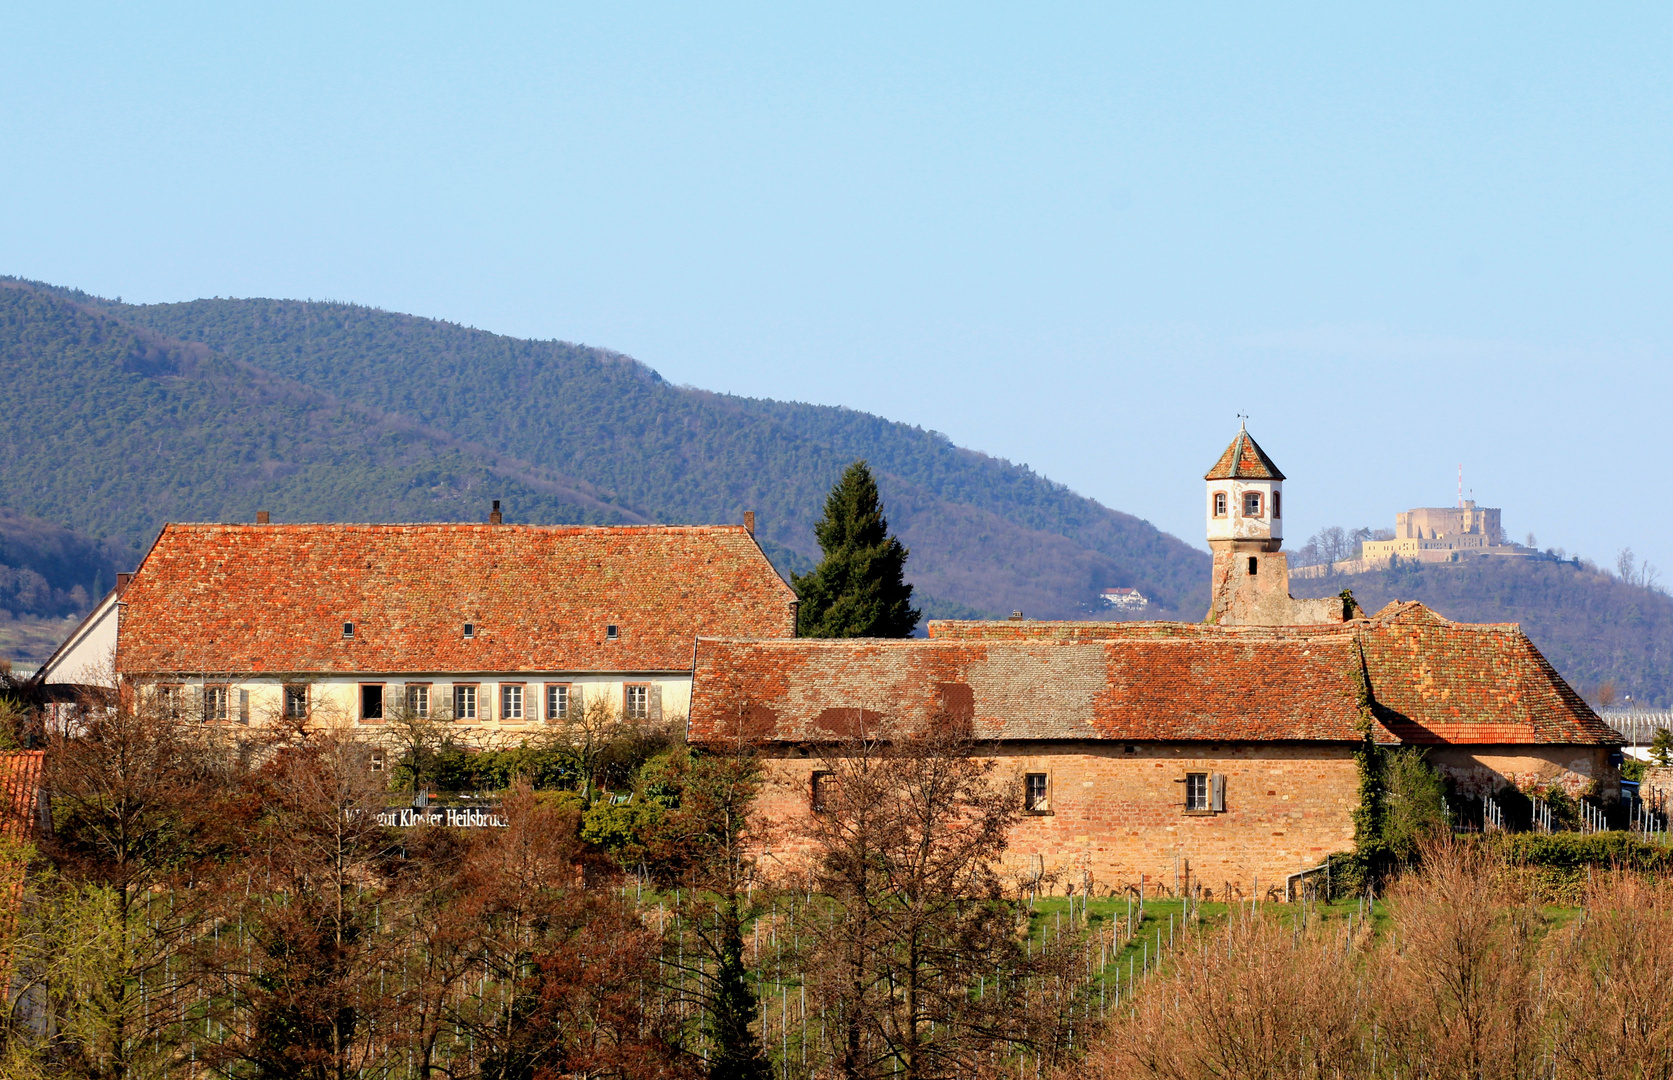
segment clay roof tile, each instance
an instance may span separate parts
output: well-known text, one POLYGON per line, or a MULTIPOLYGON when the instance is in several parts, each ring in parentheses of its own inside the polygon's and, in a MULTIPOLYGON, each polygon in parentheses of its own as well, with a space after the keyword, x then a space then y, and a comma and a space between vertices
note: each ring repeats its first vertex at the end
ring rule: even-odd
POLYGON ((1284 476, 1270 459, 1246 431, 1241 428, 1236 437, 1205 476, 1204 480, 1236 479, 1285 480, 1284 476))

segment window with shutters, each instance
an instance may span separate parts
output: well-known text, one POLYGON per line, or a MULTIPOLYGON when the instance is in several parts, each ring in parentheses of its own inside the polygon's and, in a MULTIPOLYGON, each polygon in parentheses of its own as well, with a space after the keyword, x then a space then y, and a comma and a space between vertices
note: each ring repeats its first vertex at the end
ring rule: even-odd
POLYGON ((546 720, 553 722, 567 721, 570 715, 571 688, 569 684, 546 684, 546 720))
POLYGON ((501 709, 500 716, 502 721, 513 722, 520 722, 525 718, 524 701, 524 686, 520 684, 501 684, 501 709))
POLYGON ((474 685, 455 685, 453 689, 453 711, 455 720, 462 721, 477 719, 477 693, 478 687, 474 685))
POLYGON ((248 689, 239 689, 238 694, 238 722, 247 726, 250 722, 250 694, 248 689))
POLYGON ((430 686, 426 684, 408 684, 405 688, 405 703, 407 712, 414 718, 428 718, 430 714, 430 686))
POLYGON ((629 684, 625 687, 624 714, 629 719, 648 719, 650 715, 650 687, 645 684, 629 684))
POLYGON ((283 706, 284 716, 288 719, 305 719, 308 715, 308 685, 293 685, 283 686, 283 706))
POLYGON ((1024 807, 1027 812, 1039 814, 1050 812, 1050 792, 1049 773, 1029 773, 1025 775, 1024 807))
POLYGON ((360 684, 360 718, 363 723, 381 723, 384 719, 384 684, 360 684))

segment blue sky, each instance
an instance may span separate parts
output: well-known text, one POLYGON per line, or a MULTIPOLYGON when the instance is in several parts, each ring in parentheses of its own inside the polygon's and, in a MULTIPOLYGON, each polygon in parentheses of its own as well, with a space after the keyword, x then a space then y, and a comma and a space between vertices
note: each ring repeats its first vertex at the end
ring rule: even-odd
POLYGON ((732 392, 852 406, 945 432, 958 443, 1025 463, 1081 492, 1200 543, 1200 477, 1247 412, 1251 430, 1287 473, 1292 547, 1324 524, 1388 526, 1399 509, 1452 502, 1458 463, 1478 502, 1502 507, 1509 531, 1608 563, 1626 545, 1673 573, 1669 499, 1661 494, 1672 346, 1673 10, 1664 6, 1420 5, 771 6, 93 5, 32 3, 0 7, 0 270, 145 302, 218 295, 330 297, 450 319, 510 334, 582 341, 634 354, 673 381, 732 392))

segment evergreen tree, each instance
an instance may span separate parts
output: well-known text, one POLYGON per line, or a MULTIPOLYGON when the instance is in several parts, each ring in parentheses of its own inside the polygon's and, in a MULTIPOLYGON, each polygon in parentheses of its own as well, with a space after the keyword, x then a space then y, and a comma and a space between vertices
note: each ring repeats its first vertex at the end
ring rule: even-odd
POLYGON ((1673 733, 1664 727, 1656 730, 1649 748, 1651 758, 1657 767, 1667 767, 1673 763, 1673 733))
POLYGON ((792 578, 799 600, 798 634, 804 637, 909 637, 920 618, 920 611, 910 606, 912 587, 902 579, 908 551, 888 530, 875 480, 864 459, 850 464, 827 498, 824 516, 814 529, 825 556, 811 573, 792 578))

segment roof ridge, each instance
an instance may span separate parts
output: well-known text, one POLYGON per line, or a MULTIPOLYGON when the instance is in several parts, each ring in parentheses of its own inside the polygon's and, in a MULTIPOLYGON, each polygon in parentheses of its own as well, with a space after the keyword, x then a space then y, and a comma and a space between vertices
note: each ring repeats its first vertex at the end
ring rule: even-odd
POLYGON ((186 529, 217 528, 270 532, 284 530, 313 529, 492 529, 501 531, 514 530, 566 530, 579 532, 724 531, 748 531, 745 525, 721 523, 699 524, 631 524, 609 525, 465 522, 273 522, 265 524, 246 522, 194 522, 173 521, 165 523, 164 528, 186 529))

